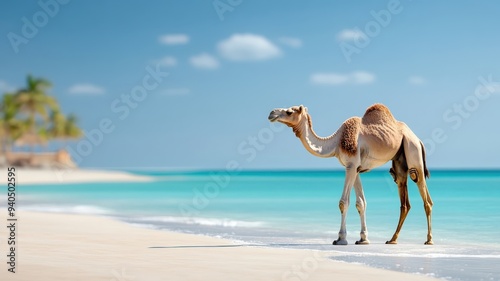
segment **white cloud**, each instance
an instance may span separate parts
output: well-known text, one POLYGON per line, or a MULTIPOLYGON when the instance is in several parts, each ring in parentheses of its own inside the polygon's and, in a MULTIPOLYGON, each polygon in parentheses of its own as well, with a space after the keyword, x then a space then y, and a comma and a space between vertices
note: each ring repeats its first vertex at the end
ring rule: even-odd
POLYGON ((290 47, 296 48, 300 48, 301 47, 303 43, 301 39, 290 37, 282 37, 278 39, 280 43, 281 43, 290 47))
POLYGON ((169 56, 167 56, 155 61, 162 66, 168 67, 172 67, 177 65, 177 59, 175 57, 169 56))
POLYGON ((184 34, 167 34, 159 37, 159 38, 160 43, 167 45, 177 45, 184 44, 188 43, 190 39, 188 35, 184 34))
POLYGON ((217 59, 214 57, 208 54, 204 53, 201 54, 196 56, 194 56, 190 58, 190 62, 194 67, 204 69, 215 69, 219 67, 219 63, 217 59))
POLYGON ((422 85, 427 83, 426 79, 422 78, 424 77, 418 76, 410 76, 408 80, 409 83, 415 85, 422 85))
POLYGON ((339 33, 337 36, 338 40, 343 41, 351 41, 358 40, 361 38, 366 37, 366 34, 359 29, 357 28, 353 29, 345 29, 340 32, 339 33))
POLYGON ((86 83, 81 83, 71 86, 68 90, 69 94, 82 95, 100 95, 105 93, 104 89, 98 86, 92 84, 86 83))
POLYGON ((170 88, 163 91, 162 94, 168 96, 178 96, 187 95, 191 93, 190 89, 186 88, 170 88))
POLYGON ((0 81, 0 94, 6 93, 7 92, 11 92, 15 90, 15 88, 11 85, 5 81, 1 80, 0 81))
POLYGON ((359 71, 357 72, 355 72, 351 73, 351 79, 350 79, 353 83, 360 84, 364 84, 371 83, 375 81, 375 76, 372 74, 367 72, 359 71))
POLYGON ((375 75, 367 72, 361 71, 354 72, 345 74, 335 73, 315 73, 311 75, 310 80, 313 84, 331 85, 352 84, 366 84, 371 83, 375 81, 375 75))
POLYGON ((259 61, 271 59, 281 55, 281 50, 271 42, 263 36, 252 34, 234 34, 229 38, 220 42, 218 45, 218 50, 221 56, 229 60, 238 61, 259 61))

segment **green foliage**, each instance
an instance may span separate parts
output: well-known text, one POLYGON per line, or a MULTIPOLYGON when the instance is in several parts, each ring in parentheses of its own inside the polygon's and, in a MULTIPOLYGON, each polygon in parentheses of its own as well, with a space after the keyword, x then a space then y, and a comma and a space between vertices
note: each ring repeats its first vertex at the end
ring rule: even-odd
MULTIPOLYGON (((64 140, 71 139, 76 139, 82 136, 82 132, 77 123, 77 119, 75 115, 71 114, 67 117, 62 113, 59 104, 55 98, 46 92, 51 88, 51 83, 47 80, 27 75, 26 87, 13 93, 5 93, 2 97, 0 103, 0 137, 4 148, 11 145, 16 141, 24 138, 33 140, 34 138, 40 144, 56 139, 64 140)), ((30 144, 35 146, 35 143, 30 144)))

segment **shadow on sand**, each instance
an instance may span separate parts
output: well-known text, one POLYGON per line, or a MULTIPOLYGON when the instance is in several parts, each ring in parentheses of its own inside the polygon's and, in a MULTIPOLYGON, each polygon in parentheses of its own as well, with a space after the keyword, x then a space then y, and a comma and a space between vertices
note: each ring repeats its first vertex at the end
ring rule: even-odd
POLYGON ((320 246, 324 246, 324 244, 301 244, 285 243, 283 244, 246 244, 224 245, 190 245, 168 246, 152 246, 148 248, 153 249, 172 249, 193 248, 223 248, 246 247, 281 247, 290 248, 301 247, 320 246))

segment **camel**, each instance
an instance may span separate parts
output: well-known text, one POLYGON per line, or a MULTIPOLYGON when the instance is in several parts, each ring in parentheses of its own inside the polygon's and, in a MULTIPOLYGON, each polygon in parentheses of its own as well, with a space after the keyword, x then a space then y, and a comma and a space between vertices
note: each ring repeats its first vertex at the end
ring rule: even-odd
POLYGON ((382 165, 392 159, 392 167, 390 173, 398 187, 401 204, 399 221, 395 233, 386 244, 396 244, 399 234, 410 208, 407 186, 408 175, 417 185, 424 204, 428 228, 426 245, 432 245, 431 216, 433 203, 426 184, 429 173, 426 166, 424 145, 405 123, 396 120, 388 108, 382 104, 375 104, 367 108, 362 118, 358 117, 352 117, 346 120, 335 133, 327 137, 318 137, 312 127, 312 120, 306 107, 302 105, 288 108, 278 108, 273 110, 267 119, 272 122, 280 122, 292 128, 294 133, 301 141, 306 150, 317 157, 336 157, 345 168, 345 179, 343 191, 339 204, 341 216, 341 224, 338 239, 333 241, 333 245, 347 245, 346 218, 350 200, 350 194, 353 186, 356 194, 356 207, 360 215, 361 225, 360 239, 355 244, 369 244, 366 222, 366 210, 367 204, 364 194, 360 174, 382 165))

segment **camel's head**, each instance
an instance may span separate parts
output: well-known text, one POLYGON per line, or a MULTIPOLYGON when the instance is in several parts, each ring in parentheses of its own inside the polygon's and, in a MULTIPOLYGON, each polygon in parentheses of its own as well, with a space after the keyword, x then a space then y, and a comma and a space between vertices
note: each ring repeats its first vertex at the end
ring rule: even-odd
POLYGON ((307 114, 307 108, 302 105, 298 106, 293 106, 289 108, 279 108, 272 110, 268 118, 272 122, 280 122, 292 127, 302 122, 307 114))

